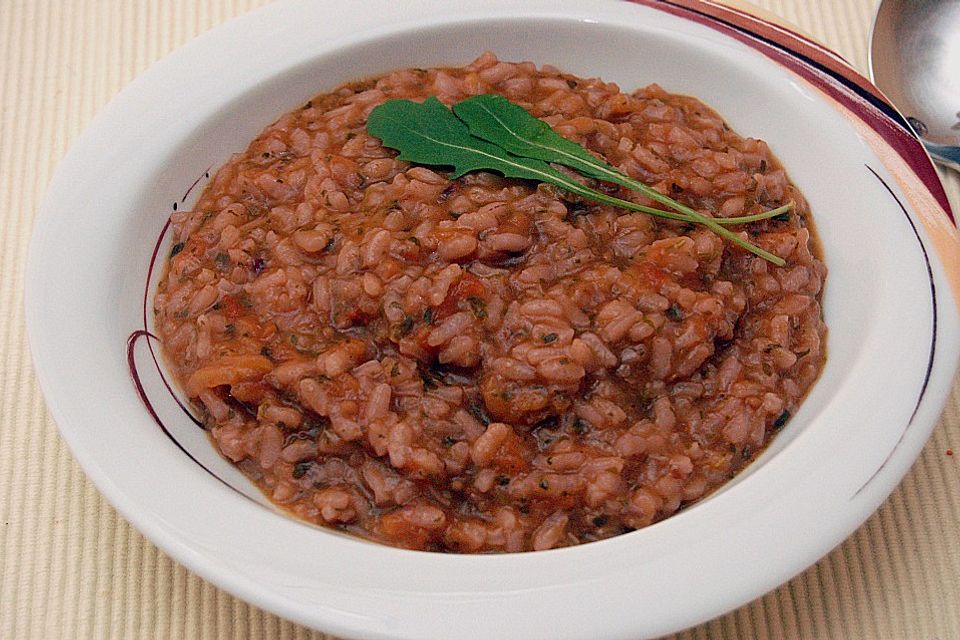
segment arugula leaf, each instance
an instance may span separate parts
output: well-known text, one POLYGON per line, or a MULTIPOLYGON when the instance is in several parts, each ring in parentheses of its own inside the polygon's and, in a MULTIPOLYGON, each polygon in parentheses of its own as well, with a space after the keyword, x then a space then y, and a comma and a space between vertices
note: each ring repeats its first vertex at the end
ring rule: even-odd
POLYGON ((390 100, 376 107, 368 117, 367 130, 381 140, 384 145, 400 151, 398 159, 415 163, 453 167, 452 180, 474 170, 495 170, 507 177, 544 181, 553 169, 540 160, 510 160, 501 148, 473 137, 465 125, 444 105, 435 97, 430 97, 420 104, 409 100, 390 100))
POLYGON ((559 135, 545 122, 533 116, 522 107, 499 95, 485 94, 470 97, 454 105, 452 110, 467 126, 472 135, 496 144, 510 153, 523 157, 534 158, 570 167, 590 177, 617 183, 623 175, 611 166, 596 158, 582 146, 559 135))
MULTIPOLYGON (((715 220, 677 203, 649 187, 624 176, 601 161, 593 159, 600 167, 606 166, 623 180, 631 181, 654 193, 669 206, 683 208, 677 213, 664 211, 617 198, 589 188, 556 169, 540 157, 521 157, 500 146, 501 138, 521 138, 517 135, 499 136, 489 132, 499 126, 500 119, 487 120, 486 135, 496 139, 485 140, 472 134, 466 123, 433 96, 421 103, 397 99, 389 100, 374 108, 368 116, 367 129, 385 145, 399 151, 398 159, 421 164, 452 167, 451 180, 471 171, 480 170, 497 171, 506 177, 526 179, 550 183, 589 200, 662 218, 703 224, 722 237, 779 266, 784 266, 784 260, 752 244, 725 228, 715 220)), ((515 122, 524 120, 516 108, 528 119, 543 125, 551 133, 540 135, 548 141, 532 144, 535 154, 546 155, 551 135, 564 141, 564 151, 555 155, 551 162, 564 165, 571 158, 577 158, 585 166, 589 164, 582 156, 592 157, 585 149, 561 137, 520 107, 502 98, 481 106, 480 112, 490 114, 494 104, 509 105, 510 118, 515 122), (570 144, 582 151, 571 151, 570 144)), ((510 144, 522 154, 530 150, 525 144, 510 144)), ((530 133, 535 125, 527 122, 523 129, 530 133)), ((473 110, 468 106, 466 113, 470 118, 473 110)), ((582 170, 588 177, 594 174, 582 170)), ((763 219, 756 216, 747 216, 752 219, 763 219)))

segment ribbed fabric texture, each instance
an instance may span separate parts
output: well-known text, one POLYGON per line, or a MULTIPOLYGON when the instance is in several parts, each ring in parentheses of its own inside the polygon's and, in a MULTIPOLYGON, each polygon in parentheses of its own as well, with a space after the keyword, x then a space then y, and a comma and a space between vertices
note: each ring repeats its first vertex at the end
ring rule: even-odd
MULTIPOLYGON (((218 639, 330 638, 273 616, 230 596, 174 563, 122 520, 95 490, 66 449, 42 401, 28 354, 22 305, 25 257, 32 222, 54 167, 93 115, 142 70, 192 37, 234 16, 264 3, 260 0, 0 0, 0 557, 0 635, 1 639, 201 638, 218 639)), ((815 566, 772 593, 719 619, 673 637, 680 640, 830 638, 960 640, 960 384, 956 385, 945 414, 916 465, 882 508, 854 535, 815 566)), ((869 27, 877 0, 758 0, 761 7, 782 16, 835 49, 860 69, 866 69, 869 27)), ((943 173, 954 208, 960 213, 960 175, 943 173)))

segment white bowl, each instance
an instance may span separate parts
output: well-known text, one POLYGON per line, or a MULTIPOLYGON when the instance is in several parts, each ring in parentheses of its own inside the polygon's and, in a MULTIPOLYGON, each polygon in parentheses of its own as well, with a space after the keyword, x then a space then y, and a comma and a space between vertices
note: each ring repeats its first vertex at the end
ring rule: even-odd
POLYGON ((874 89, 821 47, 746 14, 691 0, 677 4, 556 0, 463 2, 367 0, 361 10, 334 0, 276 3, 212 30, 152 67, 116 98, 85 132, 56 172, 36 225, 27 272, 27 319, 34 359, 48 403, 66 441, 90 478, 126 518, 172 557, 226 590, 282 616, 333 633, 366 638, 634 638, 660 635, 709 619, 765 593, 813 563, 852 532, 893 489, 920 451, 942 408, 960 352, 958 241, 935 173, 920 146, 874 89), (170 432, 162 432, 144 408, 127 369, 127 338, 149 325, 144 296, 152 257, 174 204, 189 207, 204 184, 205 176, 280 115, 341 82, 401 67, 464 64, 486 49, 505 59, 553 64, 578 75, 603 77, 629 89, 656 81, 672 92, 694 94, 722 113, 738 132, 767 140, 811 204, 830 272, 823 300, 829 331, 829 358, 821 378, 796 416, 762 456, 720 492, 660 524, 601 542, 547 552, 489 556, 445 555, 388 548, 303 524, 278 513, 210 444, 173 404, 142 340, 132 350, 145 390, 170 432))

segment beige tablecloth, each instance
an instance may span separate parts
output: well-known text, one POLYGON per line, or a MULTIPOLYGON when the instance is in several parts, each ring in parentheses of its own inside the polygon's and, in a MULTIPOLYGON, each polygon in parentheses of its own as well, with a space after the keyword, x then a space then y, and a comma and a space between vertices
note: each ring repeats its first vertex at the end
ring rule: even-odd
MULTIPOLYGON (((123 521, 95 490, 69 454, 44 406, 28 356, 22 305, 24 266, 31 224, 54 167, 89 120, 118 91, 147 66, 197 34, 259 4, 263 0, 0 0, 0 375, 0 639, 43 638, 320 638, 325 637, 237 600, 177 565, 123 521)), ((882 508, 855 534, 815 566, 772 593, 732 613, 677 636, 684 639, 789 638, 871 638, 960 640, 960 384, 956 385, 945 414, 916 465, 882 508)), ((869 24, 877 0, 759 0, 758 5, 785 18, 830 45, 860 69, 865 69, 869 24)), ((955 209, 960 213, 960 175, 943 174, 955 209)))

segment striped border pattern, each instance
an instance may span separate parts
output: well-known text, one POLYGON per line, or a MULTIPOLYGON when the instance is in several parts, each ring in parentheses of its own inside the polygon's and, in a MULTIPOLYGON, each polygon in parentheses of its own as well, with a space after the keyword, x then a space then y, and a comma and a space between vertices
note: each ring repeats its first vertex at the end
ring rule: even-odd
POLYGON ((924 261, 929 282, 932 318, 931 334, 927 365, 922 384, 912 412, 897 441, 884 460, 874 472, 851 497, 851 501, 863 492, 887 465, 902 443, 913 424, 916 415, 926 394, 931 377, 936 352, 938 315, 937 292, 928 250, 924 244, 916 224, 910 216, 905 206, 887 182, 873 167, 866 164, 866 168, 882 186, 889 195, 893 199, 911 227, 912 232, 917 242, 924 261))

